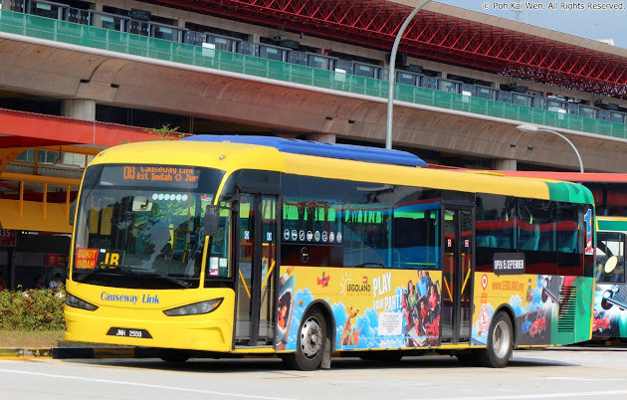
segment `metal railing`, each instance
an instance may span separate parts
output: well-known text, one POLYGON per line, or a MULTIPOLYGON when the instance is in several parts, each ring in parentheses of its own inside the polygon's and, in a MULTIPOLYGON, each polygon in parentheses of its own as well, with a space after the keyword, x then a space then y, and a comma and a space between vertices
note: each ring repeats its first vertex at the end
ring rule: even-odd
MULTIPOLYGON (((254 56, 176 42, 145 36, 10 11, 3 9, 0 13, 0 32, 9 33, 116 52, 224 71, 239 73, 258 77, 363 95, 385 98, 389 82, 340 72, 313 68, 308 66, 261 58, 254 56)), ((405 102, 542 125, 602 135, 616 138, 627 139, 627 125, 575 115, 548 111, 541 109, 472 96, 403 84, 397 84, 395 99, 405 102)))

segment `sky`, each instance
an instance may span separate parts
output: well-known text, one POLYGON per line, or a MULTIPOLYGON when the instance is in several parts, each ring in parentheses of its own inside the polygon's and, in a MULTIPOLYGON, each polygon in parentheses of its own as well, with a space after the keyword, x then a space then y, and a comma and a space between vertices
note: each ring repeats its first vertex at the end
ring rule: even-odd
POLYGON ((460 7, 522 22, 592 39, 613 39, 617 47, 627 48, 627 0, 599 0, 565 1, 533 0, 527 1, 511 0, 507 1, 467 0, 437 0, 438 2, 460 7), (604 7, 608 8, 615 7, 615 9, 595 10, 590 7, 604 7), (513 3, 521 10, 517 11, 509 5, 513 3), (553 10, 549 10, 549 2, 557 7, 553 10), (562 5, 572 7, 566 10, 560 9, 562 5), (582 7, 584 10, 579 10, 575 7, 582 7), (510 9, 502 9, 506 6, 510 9), (539 7, 544 9, 533 9, 539 7))

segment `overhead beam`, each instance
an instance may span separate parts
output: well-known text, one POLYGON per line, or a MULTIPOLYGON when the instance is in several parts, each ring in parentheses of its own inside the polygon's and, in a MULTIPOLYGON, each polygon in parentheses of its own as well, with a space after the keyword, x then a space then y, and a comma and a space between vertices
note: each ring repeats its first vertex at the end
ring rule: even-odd
POLYGON ((23 147, 37 147, 63 145, 92 145, 103 148, 130 142, 157 140, 161 137, 145 129, 99 122, 90 122, 55 116, 0 109, 0 148, 23 147))

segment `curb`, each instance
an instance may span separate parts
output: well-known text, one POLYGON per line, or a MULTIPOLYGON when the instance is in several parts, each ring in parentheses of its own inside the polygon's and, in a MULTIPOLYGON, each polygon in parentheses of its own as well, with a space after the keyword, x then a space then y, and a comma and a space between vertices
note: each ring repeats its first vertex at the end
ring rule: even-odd
POLYGON ((33 358, 73 359, 95 359, 118 358, 138 358, 155 357, 154 352, 146 351, 147 349, 103 347, 56 347, 54 348, 0 348, 0 359, 33 358))
POLYGON ((53 351, 55 349, 49 348, 0 348, 0 359, 7 358, 48 358, 52 357, 53 351))
POLYGON ((135 348, 121 347, 122 348, 114 347, 60 347, 52 349, 52 358, 57 359, 93 359, 116 358, 135 358, 142 357, 142 352, 135 348))

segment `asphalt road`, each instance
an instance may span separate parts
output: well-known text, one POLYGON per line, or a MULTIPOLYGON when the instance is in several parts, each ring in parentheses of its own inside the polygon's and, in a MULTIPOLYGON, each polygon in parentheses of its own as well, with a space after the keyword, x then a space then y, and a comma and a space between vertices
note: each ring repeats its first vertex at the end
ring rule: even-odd
POLYGON ((132 400, 243 399, 276 400, 306 399, 327 400, 338 399, 453 400, 596 399, 627 399, 627 349, 603 350, 594 349, 582 351, 566 350, 517 352, 510 366, 500 370, 460 366, 453 357, 408 358, 393 364, 377 364, 351 359, 334 360, 332 369, 312 372, 286 371, 278 360, 194 360, 177 367, 155 360, 0 360, 0 399, 14 400, 23 399, 91 399, 132 400))

